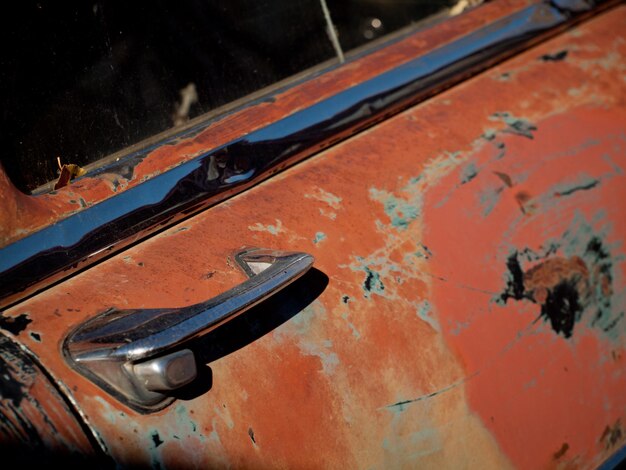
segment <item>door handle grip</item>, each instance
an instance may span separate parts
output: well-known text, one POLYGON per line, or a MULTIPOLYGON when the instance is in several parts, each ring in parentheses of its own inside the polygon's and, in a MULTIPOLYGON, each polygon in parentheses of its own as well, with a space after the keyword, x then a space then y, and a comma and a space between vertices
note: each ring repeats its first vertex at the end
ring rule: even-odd
POLYGON ((285 287, 308 271, 314 261, 313 256, 305 253, 276 251, 258 248, 245 248, 236 254, 235 259, 248 275, 249 279, 229 290, 204 302, 181 308, 108 310, 85 322, 75 329, 66 337, 63 347, 65 358, 71 366, 117 398, 139 411, 146 412, 161 409, 174 399, 168 393, 189 383, 196 377, 197 371, 193 351, 183 348, 187 342, 209 332, 239 315, 285 287))

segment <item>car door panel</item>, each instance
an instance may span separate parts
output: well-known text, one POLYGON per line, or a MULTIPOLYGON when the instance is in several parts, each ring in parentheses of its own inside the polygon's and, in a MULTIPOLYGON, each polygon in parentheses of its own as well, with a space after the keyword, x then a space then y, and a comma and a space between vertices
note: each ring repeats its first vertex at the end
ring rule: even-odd
POLYGON ((7 318, 29 320, 13 334, 59 379, 103 447, 122 465, 148 464, 165 466, 281 468, 539 468, 596 467, 623 445, 626 398, 624 314, 625 163, 624 57, 626 8, 621 5, 389 119, 5 311, 7 318), (315 268, 271 301, 260 305, 193 346, 205 363, 199 383, 182 391, 173 405, 145 415, 127 407, 69 366, 62 354, 63 341, 73 328, 107 309, 181 307, 206 300, 246 280, 233 258, 241 245, 306 252, 315 256, 315 268))

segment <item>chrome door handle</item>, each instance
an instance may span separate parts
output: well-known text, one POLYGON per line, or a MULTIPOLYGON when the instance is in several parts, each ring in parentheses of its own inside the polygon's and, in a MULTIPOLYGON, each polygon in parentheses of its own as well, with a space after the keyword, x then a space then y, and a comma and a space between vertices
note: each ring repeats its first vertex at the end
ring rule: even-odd
POLYGON ((197 374, 194 352, 184 347, 185 343, 214 329, 254 306, 299 278, 312 266, 315 258, 305 253, 275 251, 257 248, 248 248, 237 252, 235 259, 248 275, 249 279, 226 292, 204 302, 182 308, 120 310, 112 308, 83 323, 66 337, 63 347, 65 357, 71 366, 120 400, 139 411, 146 412, 161 409, 174 399, 168 393, 193 381, 197 374))

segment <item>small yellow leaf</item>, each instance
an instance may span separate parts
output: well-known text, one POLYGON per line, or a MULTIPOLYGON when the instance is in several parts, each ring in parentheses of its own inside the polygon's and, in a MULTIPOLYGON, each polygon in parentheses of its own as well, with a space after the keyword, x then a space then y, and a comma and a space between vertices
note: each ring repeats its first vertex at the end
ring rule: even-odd
POLYGON ((86 174, 86 170, 75 164, 68 164, 62 165, 61 162, 60 157, 57 157, 57 162, 60 169, 60 175, 57 181, 54 186, 54 191, 68 185, 73 178, 82 176, 86 174))

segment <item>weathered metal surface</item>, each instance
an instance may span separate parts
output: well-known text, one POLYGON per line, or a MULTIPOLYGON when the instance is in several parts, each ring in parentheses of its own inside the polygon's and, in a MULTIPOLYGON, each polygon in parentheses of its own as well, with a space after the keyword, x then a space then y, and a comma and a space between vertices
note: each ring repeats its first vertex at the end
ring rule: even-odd
POLYGON ((155 232, 182 220, 319 151, 348 137, 352 134, 468 77, 521 50, 579 18, 544 3, 538 3, 472 32, 433 51, 332 96, 208 152, 202 152, 190 161, 101 203, 70 216, 0 250, 0 307, 10 305, 55 282, 155 232))
POLYGON ((133 464, 295 468, 460 468, 594 468, 625 444, 626 402, 625 254, 626 74, 626 6, 606 13, 381 124, 5 312, 3 321, 24 325, 18 336, 64 384, 112 455, 122 464, 133 464), (211 365, 170 407, 145 417, 128 409, 67 366, 58 349, 70 329, 108 308, 158 308, 191 305, 224 291, 245 279, 229 257, 243 244, 310 252, 316 257, 315 268, 252 316, 246 315, 193 345, 199 362, 211 365))
POLYGON ((71 465, 86 464, 90 461, 105 463, 97 448, 92 447, 89 438, 89 431, 85 429, 62 395, 37 364, 19 346, 4 334, 0 334, 0 453, 2 457, 3 466, 33 464, 45 461, 50 464, 63 462, 71 465))
POLYGON ((284 90, 278 90, 274 96, 262 98, 254 105, 232 112, 206 123, 197 123, 196 135, 183 141, 174 140, 167 146, 159 150, 148 148, 143 151, 136 149, 130 155, 130 164, 112 157, 106 172, 95 171, 95 178, 84 178, 57 192, 35 197, 27 197, 15 189, 3 173, 0 179, 1 214, 0 235, 0 245, 3 246, 45 226, 121 192, 191 158, 200 153, 222 145, 246 132, 252 131, 321 100, 343 89, 357 84, 478 28, 531 4, 534 0, 503 0, 480 7, 480 11, 472 11, 449 20, 433 28, 411 35, 365 59, 358 59, 344 66, 301 84, 284 90))
MULTIPOLYGON (((513 53, 512 44, 523 47, 540 33, 564 22, 568 16, 547 5, 540 4, 530 8, 520 20, 495 22, 487 31, 472 32, 462 44, 451 42, 416 64, 405 64, 368 81, 358 83, 359 79, 368 77, 367 71, 356 76, 357 85, 347 90, 338 87, 336 82, 302 109, 277 106, 267 127, 267 117, 244 130, 233 141, 207 142, 207 122, 203 123, 161 144, 127 156, 96 172, 101 176, 123 174, 128 184, 115 180, 112 189, 119 194, 115 199, 88 201, 89 189, 70 201, 81 206, 60 218, 50 214, 40 229, 30 228, 31 221, 38 218, 49 196, 45 195, 35 199, 14 192, 5 176, 1 180, 5 186, 1 230, 17 229, 18 240, 2 236, 9 245, 0 251, 0 306, 5 307, 123 248, 137 240, 185 218, 338 140, 362 126, 418 99, 465 77, 468 73, 487 66, 491 60, 513 53), (140 178, 134 168, 157 158, 159 166, 140 178), (179 156, 174 149, 180 147, 186 151, 179 156), (172 167, 177 167, 163 175, 159 175, 172 167)), ((384 63, 398 56, 391 49, 384 63)), ((308 96, 304 85, 299 98, 308 96)), ((230 133, 221 131, 218 138, 223 139, 230 133)), ((257 108, 251 108, 241 113, 247 115, 257 108)), ((428 47, 441 45, 441 39, 428 47)), ((454 32, 445 40, 455 39, 454 32)))

